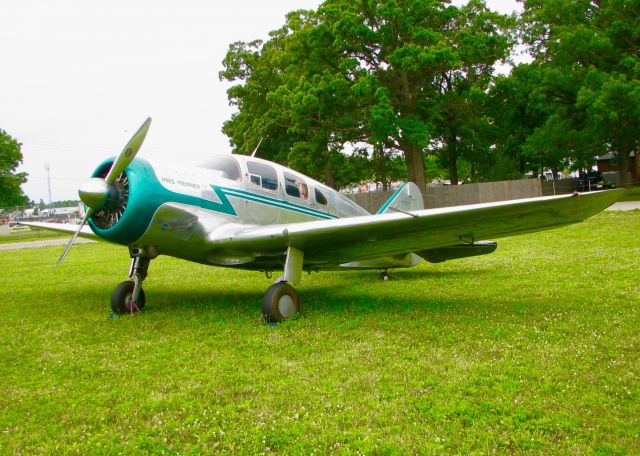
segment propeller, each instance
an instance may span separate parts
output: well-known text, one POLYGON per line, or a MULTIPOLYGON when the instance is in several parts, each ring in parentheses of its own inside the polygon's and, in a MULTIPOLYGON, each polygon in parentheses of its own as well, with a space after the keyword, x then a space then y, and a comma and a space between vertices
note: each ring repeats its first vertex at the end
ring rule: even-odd
POLYGON ((84 218, 78 229, 73 235, 56 264, 56 267, 60 265, 75 242, 89 218, 104 206, 119 193, 116 184, 126 185, 128 193, 128 182, 126 177, 122 177, 124 171, 131 163, 137 154, 145 138, 151 122, 151 118, 149 116, 132 137, 118 156, 104 178, 98 177, 91 178, 80 187, 78 192, 81 200, 88 208, 84 218))

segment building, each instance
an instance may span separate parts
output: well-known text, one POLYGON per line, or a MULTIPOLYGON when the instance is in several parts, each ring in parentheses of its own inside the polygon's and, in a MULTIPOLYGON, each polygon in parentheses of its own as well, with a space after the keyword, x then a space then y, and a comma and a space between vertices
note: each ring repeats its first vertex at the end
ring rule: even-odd
MULTIPOLYGON (((620 168, 617 162, 617 153, 611 152, 602 156, 596 157, 598 171, 603 173, 612 172, 619 172, 620 168)), ((632 185, 640 185, 640 159, 636 161, 636 156, 635 152, 631 152, 629 160, 629 167, 628 171, 630 174, 630 181, 632 185)))

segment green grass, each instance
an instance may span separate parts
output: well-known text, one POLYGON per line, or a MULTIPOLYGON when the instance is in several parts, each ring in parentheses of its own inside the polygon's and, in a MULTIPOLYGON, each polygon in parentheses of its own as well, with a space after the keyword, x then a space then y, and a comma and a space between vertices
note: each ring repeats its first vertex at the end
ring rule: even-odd
POLYGON ((640 201, 640 187, 632 187, 630 188, 629 188, 626 194, 622 196, 619 201, 640 201))
POLYGON ((48 239, 66 238, 70 238, 69 234, 58 233, 50 231, 25 227, 17 230, 12 230, 10 235, 4 236, 0 236, 0 244, 23 242, 48 239))
POLYGON ((161 453, 398 454, 489 453, 624 454, 640 452, 640 286, 638 273, 640 210, 627 213, 606 213, 573 227, 501 240, 496 254, 394 272, 392 282, 377 282, 377 272, 319 273, 305 278, 299 289, 304 307, 301 316, 272 328, 258 322, 262 294, 270 283, 260 274, 200 266, 169 258, 154 260, 146 284, 147 312, 132 316, 109 319, 108 302, 112 288, 127 275, 127 249, 103 244, 76 245, 61 268, 53 267, 62 247, 0 252, 3 268, 0 295, 0 454, 102 454, 161 453))

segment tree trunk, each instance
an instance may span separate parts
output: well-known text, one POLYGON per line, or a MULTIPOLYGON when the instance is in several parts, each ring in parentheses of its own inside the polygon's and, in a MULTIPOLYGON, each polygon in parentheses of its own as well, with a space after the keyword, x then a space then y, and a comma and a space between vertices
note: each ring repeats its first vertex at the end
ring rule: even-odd
POLYGON ((327 162, 324 169, 325 181, 324 183, 331 188, 336 189, 335 183, 335 179, 333 173, 333 172, 329 164, 327 162))
POLYGON ((426 195, 426 186, 424 168, 424 157, 422 151, 418 146, 411 144, 406 144, 404 150, 403 150, 407 166, 408 176, 408 180, 415 183, 418 187, 423 196, 426 195))
POLYGON ((414 146, 413 150, 414 158, 415 174, 415 178, 414 182, 419 188, 421 193, 425 198, 426 192, 426 182, 424 168, 424 156, 422 151, 420 147, 414 146))
POLYGON ((450 139, 448 146, 449 152, 449 177, 451 185, 458 185, 457 159, 457 139, 454 135, 454 137, 450 139))
POLYGON ((623 146, 619 152, 620 181, 620 186, 627 189, 630 185, 629 174, 629 161, 630 149, 623 146))
POLYGON ((381 144, 374 147, 374 162, 377 169, 378 178, 381 182, 383 187, 383 191, 387 191, 389 186, 389 180, 387 176, 386 162, 386 158, 384 148, 381 144))

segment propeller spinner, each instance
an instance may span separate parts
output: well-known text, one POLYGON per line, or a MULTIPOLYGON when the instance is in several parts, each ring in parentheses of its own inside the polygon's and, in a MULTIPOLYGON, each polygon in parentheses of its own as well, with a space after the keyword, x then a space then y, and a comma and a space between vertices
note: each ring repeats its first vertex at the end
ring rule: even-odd
POLYGON ((121 192, 122 174, 136 156, 145 138, 151 122, 151 118, 147 118, 143 124, 132 137, 121 152, 117 157, 107 174, 104 178, 96 177, 90 179, 83 184, 79 190, 79 196, 82 201, 88 208, 84 218, 78 229, 65 248, 56 265, 60 265, 75 242, 83 227, 92 215, 115 200, 118 205, 121 192))

